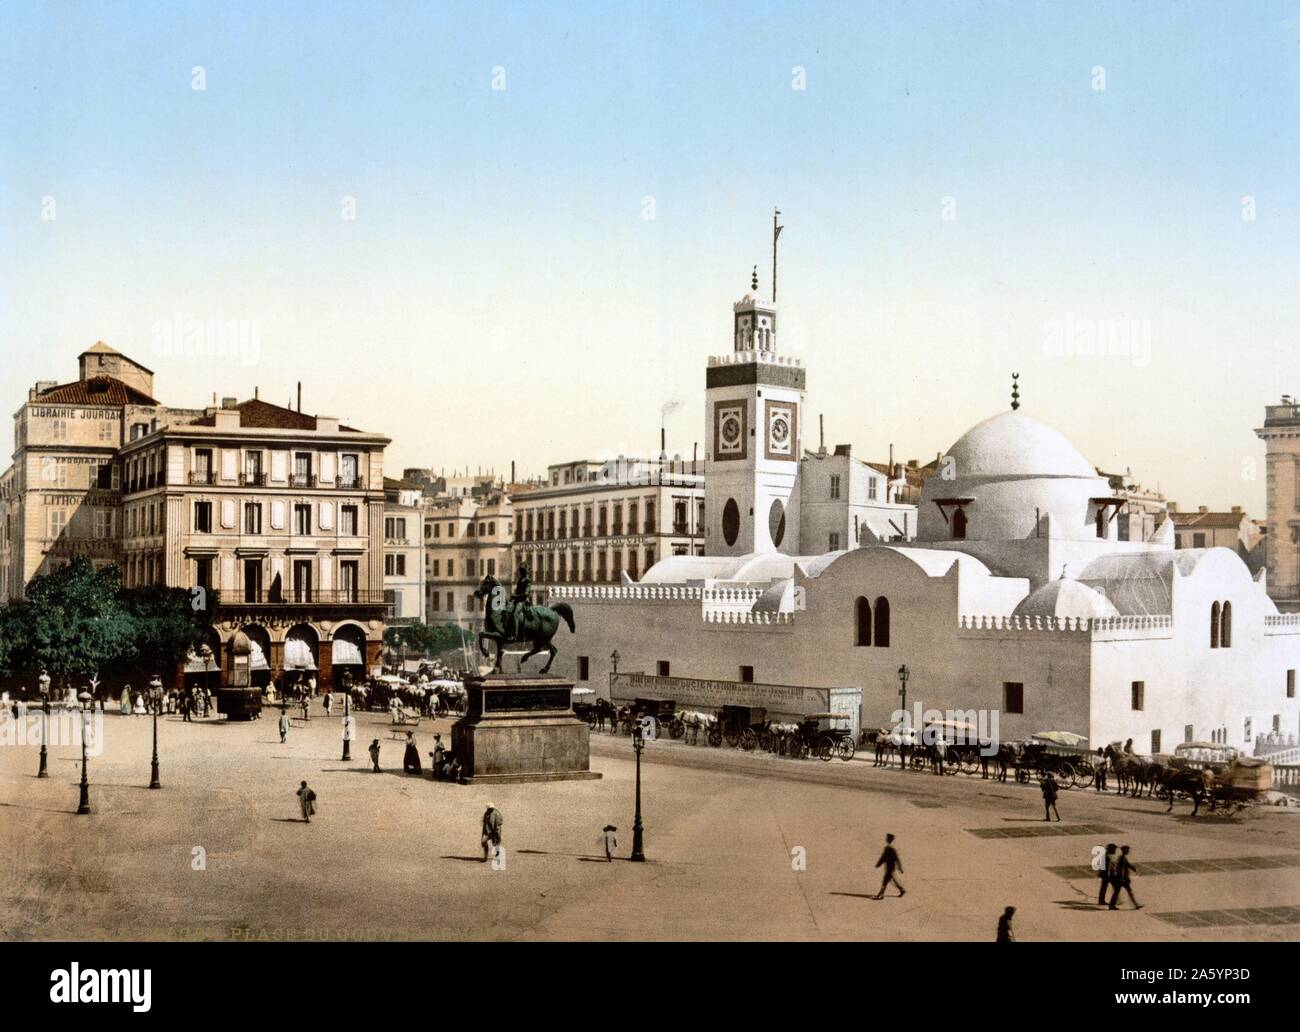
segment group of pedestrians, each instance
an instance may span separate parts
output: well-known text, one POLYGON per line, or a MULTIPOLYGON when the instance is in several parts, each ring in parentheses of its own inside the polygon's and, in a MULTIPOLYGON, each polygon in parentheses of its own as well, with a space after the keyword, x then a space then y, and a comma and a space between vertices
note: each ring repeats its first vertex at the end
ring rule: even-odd
POLYGON ((1110 910, 1117 910, 1121 891, 1126 892, 1135 910, 1142 908, 1134 896, 1131 885, 1131 876, 1136 873, 1136 868, 1129 858, 1130 846, 1126 844, 1118 847, 1115 843, 1108 843, 1101 864, 1098 868, 1099 883, 1098 906, 1107 905, 1110 910), (1106 896, 1109 889, 1111 893, 1108 905, 1106 896))

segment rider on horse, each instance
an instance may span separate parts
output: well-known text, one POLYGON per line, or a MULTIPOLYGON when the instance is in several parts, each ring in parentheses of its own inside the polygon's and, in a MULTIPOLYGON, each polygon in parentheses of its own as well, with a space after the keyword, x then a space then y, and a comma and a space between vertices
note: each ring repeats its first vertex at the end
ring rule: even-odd
POLYGON ((525 630, 533 626, 536 622, 533 615, 533 608, 530 603, 531 589, 531 577, 526 563, 520 562, 514 591, 510 599, 510 605, 505 616, 507 630, 512 640, 517 640, 523 637, 525 630))

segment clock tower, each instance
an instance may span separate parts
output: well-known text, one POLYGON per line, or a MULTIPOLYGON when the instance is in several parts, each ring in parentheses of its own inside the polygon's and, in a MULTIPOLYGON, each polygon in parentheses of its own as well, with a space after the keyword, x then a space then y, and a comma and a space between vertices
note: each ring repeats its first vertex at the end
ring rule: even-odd
POLYGON ((777 354, 777 306, 757 296, 756 277, 751 292, 733 306, 733 352, 709 358, 706 383, 706 555, 730 555, 797 550, 799 540, 798 485, 801 451, 801 420, 806 374, 798 360, 777 354))

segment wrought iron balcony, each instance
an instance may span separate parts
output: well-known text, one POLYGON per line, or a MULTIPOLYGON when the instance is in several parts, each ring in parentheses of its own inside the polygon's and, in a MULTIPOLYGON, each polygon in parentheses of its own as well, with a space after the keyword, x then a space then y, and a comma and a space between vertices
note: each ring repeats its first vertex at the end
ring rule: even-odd
POLYGON ((267 474, 262 472, 245 472, 240 475, 239 481, 241 486, 266 486, 267 482, 267 474))
POLYGON ((190 485, 212 485, 215 481, 215 474, 210 470, 190 470, 188 481, 190 485))
POLYGON ((230 593, 228 605, 265 605, 269 606, 336 605, 352 604, 361 605, 384 605, 387 601, 383 591, 372 591, 364 589, 335 589, 327 590, 289 587, 274 591, 270 589, 248 590, 230 593))

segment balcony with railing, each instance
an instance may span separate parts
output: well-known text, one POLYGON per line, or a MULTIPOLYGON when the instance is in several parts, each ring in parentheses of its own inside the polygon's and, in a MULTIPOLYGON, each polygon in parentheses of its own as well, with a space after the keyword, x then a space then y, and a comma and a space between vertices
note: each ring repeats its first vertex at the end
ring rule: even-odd
POLYGON ((302 587, 289 587, 274 591, 270 589, 245 590, 230 593, 230 604, 278 606, 309 605, 382 605, 386 601, 384 591, 372 591, 364 589, 336 589, 326 590, 302 587))
POLYGON ((293 473, 290 478, 290 486, 298 488, 308 488, 318 486, 318 477, 313 474, 293 473))
POLYGON ((362 479, 358 476, 339 476, 335 482, 335 486, 339 489, 350 490, 358 490, 362 488, 362 479))
POLYGON ((245 472, 240 474, 239 481, 240 485, 245 487, 250 486, 264 487, 267 483, 267 474, 263 472, 245 472))
POLYGON ((188 482, 192 485, 212 485, 215 481, 215 476, 213 470, 191 470, 188 476, 188 482))

